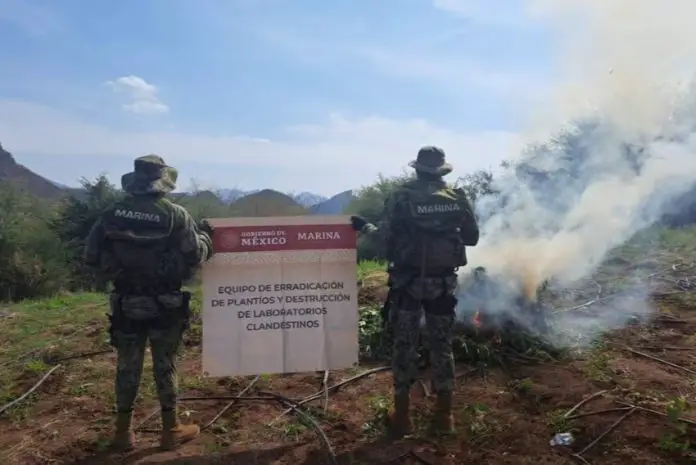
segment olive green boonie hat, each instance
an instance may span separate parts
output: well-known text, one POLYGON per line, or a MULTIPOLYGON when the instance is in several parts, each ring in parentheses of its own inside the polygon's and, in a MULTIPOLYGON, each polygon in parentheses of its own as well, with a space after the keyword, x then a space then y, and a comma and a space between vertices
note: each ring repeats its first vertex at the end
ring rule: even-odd
POLYGON ((175 189, 178 176, 178 171, 174 168, 167 165, 162 158, 156 155, 146 155, 136 159, 134 163, 134 171, 123 175, 121 179, 122 189, 127 193, 136 195, 149 194, 167 194, 175 189))
POLYGON ((432 146, 424 146, 419 151, 416 160, 410 162, 409 166, 420 172, 428 173, 443 176, 453 171, 453 166, 445 161, 445 152, 440 148, 432 146))

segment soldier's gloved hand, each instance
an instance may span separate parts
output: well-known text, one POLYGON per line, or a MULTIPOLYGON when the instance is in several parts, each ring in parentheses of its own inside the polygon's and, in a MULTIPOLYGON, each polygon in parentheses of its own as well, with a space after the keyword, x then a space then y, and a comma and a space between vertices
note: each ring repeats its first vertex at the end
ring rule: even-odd
POLYGON ((356 231, 361 231, 366 224, 368 224, 366 220, 359 216, 352 216, 350 217, 351 221, 351 224, 352 228, 356 231))
POLYGON ((211 238, 213 233, 214 229, 212 225, 206 220, 202 220, 199 224, 198 226, 199 230, 200 230, 206 233, 207 233, 211 238))

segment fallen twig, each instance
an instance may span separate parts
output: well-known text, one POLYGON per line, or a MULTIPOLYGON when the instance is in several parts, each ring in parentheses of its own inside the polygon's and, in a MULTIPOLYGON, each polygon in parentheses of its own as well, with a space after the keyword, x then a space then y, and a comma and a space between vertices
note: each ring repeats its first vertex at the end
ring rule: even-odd
MULTIPOLYGON (((138 431, 147 432, 146 430, 141 429, 150 419, 160 412, 161 408, 160 407, 156 407, 141 421, 135 426, 134 431, 138 431)), ((202 429, 206 429, 213 425, 223 414, 237 402, 236 400, 231 400, 228 405, 227 405, 207 424, 202 429)), ((255 384, 260 378, 260 374, 250 382, 237 396, 242 396, 248 392, 255 384)))
POLYGON ((58 369, 62 365, 58 364, 49 370, 38 382, 22 395, 16 399, 6 404, 0 408, 0 415, 6 411, 13 406, 17 404, 26 398, 30 395, 49 378, 50 375, 58 369))
POLYGON ((329 454, 329 457, 333 465, 338 465, 338 461, 333 448, 327 436, 315 419, 310 415, 295 401, 286 397, 270 392, 260 391, 260 394, 272 397, 277 401, 289 408, 299 415, 304 417, 313 427, 324 443, 329 454))
POLYGON ((159 412, 160 412, 161 408, 157 407, 157 408, 153 409, 144 419, 135 426, 134 431, 142 431, 141 428, 153 417, 159 412))
POLYGON ((597 392, 582 400, 569 410, 564 416, 564 418, 568 418, 576 411, 581 407, 589 402, 594 399, 602 395, 607 392, 606 390, 602 390, 602 391, 597 392))
POLYGON ((585 458, 577 454, 573 454, 570 456, 578 460, 584 464, 587 465, 591 465, 585 458))
POLYGON ((672 265, 671 269, 676 272, 677 271, 679 271, 679 269, 686 270, 691 268, 694 266, 694 262, 693 262, 689 264, 688 265, 676 263, 672 265))
POLYGON ((567 312, 579 310, 590 306, 603 300, 606 300, 612 296, 607 296, 601 299, 601 295, 603 290, 601 284, 594 282, 598 289, 597 292, 596 297, 582 304, 571 307, 554 312, 554 313, 567 312))
POLYGON ((58 363, 82 358, 86 358, 94 356, 101 355, 113 352, 111 348, 107 350, 103 350, 95 351, 84 353, 75 354, 63 357, 50 359, 50 363, 58 363))
POLYGON ((328 412, 329 394, 329 388, 328 384, 329 378, 329 370, 325 370, 322 382, 322 386, 324 390, 324 412, 328 412))
POLYGON ((663 323, 667 322, 676 324, 690 324, 690 322, 683 319, 678 318, 672 315, 666 313, 657 314, 654 318, 655 321, 662 321, 663 323))
MULTIPOLYGON (((205 430, 209 428, 223 415, 233 406, 239 401, 236 400, 232 400, 219 412, 207 423, 200 429, 205 430)), ((262 375, 257 375, 237 396, 243 396, 257 383, 261 376, 262 375)))
MULTIPOLYGON (((620 405, 623 405, 630 408, 663 417, 668 418, 668 414, 659 411, 640 406, 617 400, 616 403, 620 405)), ((691 420, 684 418, 679 417, 675 420, 677 421, 694 426, 696 426, 696 421, 691 420)))
MULTIPOLYGON (((350 383, 357 381, 370 375, 376 373, 383 371, 387 371, 391 369, 389 365, 368 370, 360 374, 342 381, 327 388, 328 391, 333 392, 350 383)), ((301 406, 318 399, 324 394, 324 389, 299 401, 297 404, 301 406)), ((273 426, 278 420, 292 411, 292 409, 286 409, 266 426, 273 426)))
POLYGON ((608 428, 589 444, 582 449, 581 451, 574 455, 580 457, 588 451, 602 439, 613 431, 626 419, 638 409, 632 408, 618 419, 608 428))
POLYGON ((627 346, 623 346, 624 349, 632 353, 643 357, 648 358, 674 368, 679 369, 686 372, 691 374, 696 375, 696 371, 690 369, 671 362, 665 360, 655 356, 638 351, 627 346))
POLYGON ((421 379, 420 379, 417 381, 421 388, 422 388, 423 392, 425 398, 430 398, 431 396, 431 394, 427 386, 423 380, 421 379))
POLYGON ((247 397, 243 396, 199 396, 181 397, 179 400, 183 402, 190 401, 212 401, 219 400, 242 401, 256 401, 263 402, 274 401, 284 405, 297 414, 301 416, 308 421, 311 426, 315 430, 326 447, 333 465, 339 465, 333 448, 328 438, 315 419, 302 408, 299 402, 278 394, 264 391, 258 391, 263 396, 251 396, 247 397))
POLYGON ((592 416, 599 415, 607 413, 610 413, 626 411, 631 409, 631 407, 622 407, 616 408, 606 409, 581 413, 570 416, 565 417, 566 419, 571 420, 592 416))
POLYGON ((665 351, 692 351, 696 350, 696 348, 692 347, 684 347, 664 346, 641 346, 638 348, 646 350, 665 351))

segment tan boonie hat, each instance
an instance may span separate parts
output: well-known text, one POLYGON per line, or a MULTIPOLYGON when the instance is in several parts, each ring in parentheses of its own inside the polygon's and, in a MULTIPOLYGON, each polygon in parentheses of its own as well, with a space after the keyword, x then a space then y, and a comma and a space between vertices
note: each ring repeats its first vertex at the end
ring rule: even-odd
POLYGON ((137 158, 134 162, 134 171, 123 175, 121 179, 122 188, 126 193, 137 195, 158 193, 167 194, 175 189, 178 176, 178 172, 175 168, 168 166, 160 156, 151 154, 137 158))
POLYGON ((409 166, 413 168, 417 171, 443 176, 453 171, 453 166, 445 161, 445 152, 440 148, 433 146, 424 146, 419 151, 416 160, 410 162, 409 166))

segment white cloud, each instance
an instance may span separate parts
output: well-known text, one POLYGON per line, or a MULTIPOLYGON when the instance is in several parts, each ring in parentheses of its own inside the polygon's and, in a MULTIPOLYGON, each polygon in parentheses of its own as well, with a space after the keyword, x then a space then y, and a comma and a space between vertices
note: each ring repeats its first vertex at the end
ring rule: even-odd
POLYGON ((233 165, 257 167, 261 174, 266 167, 287 171, 287 188, 302 189, 311 178, 312 190, 330 192, 352 188, 372 182, 378 173, 399 174, 421 146, 434 144, 444 148, 459 174, 482 168, 495 167, 501 160, 517 153, 521 144, 521 138, 515 133, 496 131, 466 133, 439 127, 420 119, 394 120, 376 116, 350 120, 334 113, 321 123, 287 127, 283 137, 276 139, 253 138, 245 135, 215 136, 183 132, 125 132, 81 120, 67 113, 34 103, 0 99, 0 132, 5 146, 9 151, 51 155, 72 155, 101 156, 116 155, 133 157, 152 152, 160 154, 170 163, 183 162, 230 164, 230 184, 234 184, 233 165))
POLYGON ((140 114, 160 114, 169 112, 169 107, 160 100, 158 96, 158 88, 152 84, 148 83, 141 77, 132 75, 120 77, 113 81, 109 81, 105 84, 110 87, 117 93, 125 95, 130 102, 122 105, 124 110, 140 114))

